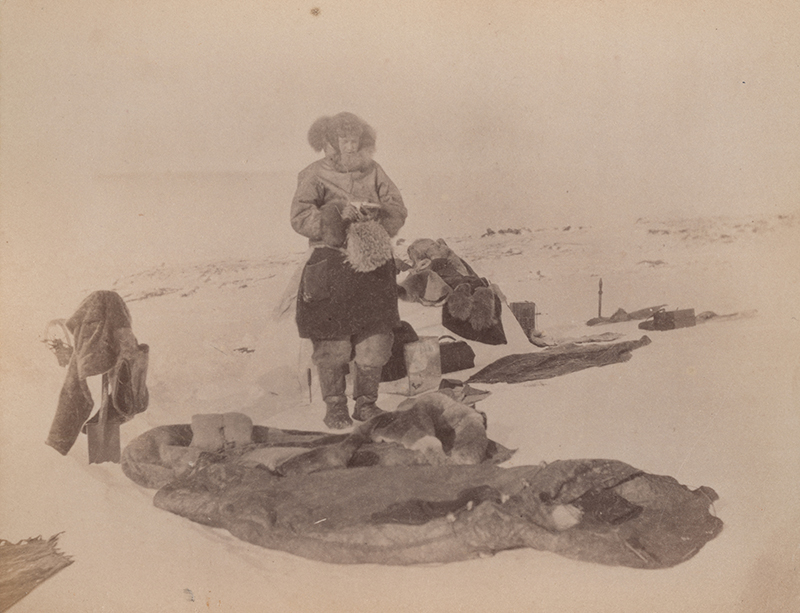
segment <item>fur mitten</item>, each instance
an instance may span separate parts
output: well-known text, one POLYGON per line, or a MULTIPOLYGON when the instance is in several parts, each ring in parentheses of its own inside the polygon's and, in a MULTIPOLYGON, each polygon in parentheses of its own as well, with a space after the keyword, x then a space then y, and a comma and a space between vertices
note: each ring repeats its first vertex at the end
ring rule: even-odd
POLYGON ((466 282, 458 286, 448 297, 446 303, 446 307, 451 315, 456 319, 463 321, 467 321, 473 308, 473 298, 471 294, 471 287, 466 282))
POLYGON ((472 297, 472 309, 469 316, 469 321, 472 327, 477 331, 481 331, 490 328, 498 323, 497 315, 495 305, 495 293, 489 288, 485 287, 481 287, 474 290, 472 297))
POLYGON ((390 237, 381 224, 376 221, 353 222, 347 229, 347 260, 356 272, 370 272, 380 267, 393 258, 393 252, 390 237))

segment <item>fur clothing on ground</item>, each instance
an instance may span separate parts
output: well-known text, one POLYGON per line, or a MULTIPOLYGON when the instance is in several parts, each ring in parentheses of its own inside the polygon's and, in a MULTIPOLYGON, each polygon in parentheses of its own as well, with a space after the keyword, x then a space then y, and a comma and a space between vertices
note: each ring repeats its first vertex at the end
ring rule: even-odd
POLYGON ((110 382, 114 404, 124 409, 124 413, 110 417, 122 422, 147 408, 148 396, 145 381, 149 347, 138 344, 131 328, 131 315, 123 299, 114 291, 96 291, 89 295, 67 321, 66 326, 74 338, 74 349, 68 365, 66 377, 60 393, 57 409, 46 443, 64 455, 72 448, 84 424, 90 416, 94 403, 86 381, 87 377, 110 372, 112 376, 110 382))

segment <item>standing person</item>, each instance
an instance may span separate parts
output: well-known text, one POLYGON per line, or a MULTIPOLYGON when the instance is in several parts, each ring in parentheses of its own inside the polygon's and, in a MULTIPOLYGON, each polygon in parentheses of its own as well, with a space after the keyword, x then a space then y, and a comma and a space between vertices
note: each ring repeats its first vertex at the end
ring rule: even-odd
POLYGON ((297 189, 291 205, 291 223, 294 230, 308 239, 313 251, 304 268, 297 297, 296 320, 300 337, 311 339, 313 346, 312 360, 317 369, 322 395, 326 404, 325 424, 333 430, 352 426, 345 393, 345 375, 351 358, 355 363, 353 394, 355 401, 353 419, 363 421, 383 412, 376 405, 382 368, 390 357, 393 340, 392 328, 399 322, 395 276, 396 272, 390 240, 404 224, 407 214, 400 192, 381 167, 373 159, 376 135, 372 127, 355 115, 346 112, 317 119, 308 132, 308 142, 316 152, 324 151, 324 157, 299 172, 297 189))

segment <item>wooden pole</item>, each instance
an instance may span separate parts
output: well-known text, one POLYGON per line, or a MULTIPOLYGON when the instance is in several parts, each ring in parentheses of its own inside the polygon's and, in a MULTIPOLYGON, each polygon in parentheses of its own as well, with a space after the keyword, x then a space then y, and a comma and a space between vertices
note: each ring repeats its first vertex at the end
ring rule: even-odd
POLYGON ((598 304, 598 318, 602 318, 602 302, 603 286, 603 282, 602 277, 599 281, 598 304))

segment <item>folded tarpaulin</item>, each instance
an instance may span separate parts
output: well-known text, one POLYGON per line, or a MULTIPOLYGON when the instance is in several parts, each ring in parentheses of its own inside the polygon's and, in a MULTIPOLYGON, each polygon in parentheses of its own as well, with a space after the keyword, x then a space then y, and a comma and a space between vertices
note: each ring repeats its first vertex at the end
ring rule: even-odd
POLYGON ((473 383, 512 383, 551 378, 592 367, 624 362, 630 359, 632 350, 650 344, 651 340, 646 336, 642 336, 638 341, 626 341, 600 346, 569 346, 537 352, 504 356, 472 375, 466 382, 473 383))

